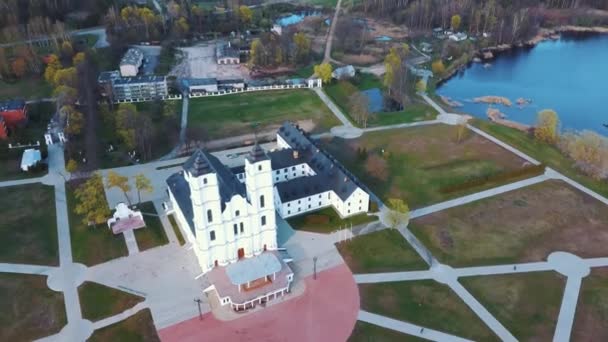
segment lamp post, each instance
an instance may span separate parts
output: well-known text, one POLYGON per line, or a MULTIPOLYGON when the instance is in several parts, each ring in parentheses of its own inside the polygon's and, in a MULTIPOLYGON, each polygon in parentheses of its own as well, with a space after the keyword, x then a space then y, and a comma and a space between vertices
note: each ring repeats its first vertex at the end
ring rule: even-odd
POLYGON ((202 302, 200 298, 195 298, 194 301, 195 302, 197 303, 199 314, 199 320, 202 320, 201 301, 202 302))
POLYGON ((316 267, 317 257, 315 257, 317 256, 313 257, 313 279, 316 280, 317 276, 316 271, 316 267))

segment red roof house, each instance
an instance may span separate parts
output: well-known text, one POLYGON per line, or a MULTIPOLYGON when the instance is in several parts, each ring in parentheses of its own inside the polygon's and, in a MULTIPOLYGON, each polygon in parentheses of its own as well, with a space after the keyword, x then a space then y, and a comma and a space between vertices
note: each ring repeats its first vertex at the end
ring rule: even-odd
POLYGON ((7 101, 0 101, 0 115, 3 119, 7 128, 13 128, 22 124, 27 121, 27 111, 26 102, 23 100, 11 100, 7 101))

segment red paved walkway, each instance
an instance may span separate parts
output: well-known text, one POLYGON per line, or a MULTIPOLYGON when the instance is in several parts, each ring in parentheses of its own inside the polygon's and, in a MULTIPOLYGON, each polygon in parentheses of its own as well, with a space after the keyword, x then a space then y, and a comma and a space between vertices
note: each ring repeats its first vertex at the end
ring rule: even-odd
POLYGON ((219 321, 210 313, 204 316, 202 322, 198 317, 166 328, 158 331, 162 341, 218 341, 222 342, 243 341, 336 342, 344 341, 350 336, 357 318, 359 307, 359 295, 357 286, 348 267, 344 264, 317 274, 317 280, 313 280, 311 276, 305 279, 307 289, 303 295, 285 302, 271 306, 263 310, 232 321, 219 321))

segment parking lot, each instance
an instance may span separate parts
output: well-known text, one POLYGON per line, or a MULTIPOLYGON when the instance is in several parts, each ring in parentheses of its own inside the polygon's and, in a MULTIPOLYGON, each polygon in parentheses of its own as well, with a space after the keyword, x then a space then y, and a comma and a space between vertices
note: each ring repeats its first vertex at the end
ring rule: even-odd
POLYGON ((191 47, 179 48, 185 56, 180 63, 173 68, 169 75, 184 78, 207 78, 230 79, 240 78, 245 79, 250 79, 249 70, 244 64, 232 65, 217 65, 215 55, 215 42, 208 43, 202 43, 191 47))

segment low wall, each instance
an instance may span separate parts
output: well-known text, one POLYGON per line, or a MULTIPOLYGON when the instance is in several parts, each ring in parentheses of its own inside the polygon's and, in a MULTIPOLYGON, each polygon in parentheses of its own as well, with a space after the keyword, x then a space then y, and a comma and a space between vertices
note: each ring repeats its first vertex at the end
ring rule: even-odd
POLYGON ((257 87, 251 86, 246 89, 235 89, 223 91, 213 92, 197 93, 193 93, 189 94, 189 98, 193 98, 213 96, 220 96, 241 93, 260 91, 278 90, 289 89, 305 89, 310 88, 304 84, 299 84, 297 85, 277 85, 261 86, 257 87))
POLYGON ((114 103, 129 103, 148 102, 158 100, 179 100, 183 99, 181 94, 178 95, 172 95, 157 97, 141 98, 127 99, 119 100, 115 100, 114 103))

